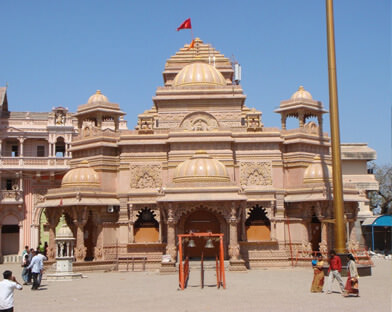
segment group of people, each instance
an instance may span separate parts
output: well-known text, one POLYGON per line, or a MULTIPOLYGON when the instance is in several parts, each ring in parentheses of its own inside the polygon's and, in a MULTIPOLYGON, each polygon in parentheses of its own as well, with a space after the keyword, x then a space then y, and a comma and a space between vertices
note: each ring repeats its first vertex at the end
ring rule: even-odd
MULTIPOLYGON (((341 260, 334 250, 330 250, 329 255, 328 282, 327 289, 327 294, 331 294, 332 286, 334 280, 336 279, 338 282, 343 296, 348 297, 351 293, 359 297, 358 280, 359 277, 355 261, 355 259, 352 254, 347 254, 347 280, 345 286, 344 284, 340 272, 341 274, 342 265, 341 260)), ((323 272, 324 263, 322 255, 318 254, 316 258, 317 259, 313 259, 312 263, 314 274, 312 283, 311 288, 311 292, 323 292, 324 284, 324 270, 323 272)))
POLYGON ((31 283, 31 279, 33 281, 31 290, 37 290, 41 283, 44 266, 44 261, 48 259, 46 257, 39 248, 35 250, 31 248, 30 250, 28 246, 26 246, 22 254, 22 266, 23 268, 22 273, 22 277, 25 286, 31 283))
MULTIPOLYGON (((26 285, 31 284, 32 280, 32 290, 36 290, 40 287, 44 266, 43 261, 47 260, 46 256, 42 254, 42 252, 39 247, 35 250, 26 246, 22 254, 22 268, 23 266, 22 274, 23 284, 26 285)), ((14 300, 14 289, 21 290, 23 286, 17 281, 15 277, 10 270, 3 271, 3 281, 0 282, 0 311, 13 312, 14 300)))

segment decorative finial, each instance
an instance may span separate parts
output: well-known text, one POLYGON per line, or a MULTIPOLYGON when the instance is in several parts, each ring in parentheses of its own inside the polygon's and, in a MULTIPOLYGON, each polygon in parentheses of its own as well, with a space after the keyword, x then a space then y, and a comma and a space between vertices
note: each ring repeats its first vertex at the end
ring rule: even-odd
POLYGON ((302 85, 300 86, 299 87, 298 91, 304 91, 304 87, 302 85))
POLYGON ((101 90, 97 90, 96 93, 97 94, 101 94, 101 90))

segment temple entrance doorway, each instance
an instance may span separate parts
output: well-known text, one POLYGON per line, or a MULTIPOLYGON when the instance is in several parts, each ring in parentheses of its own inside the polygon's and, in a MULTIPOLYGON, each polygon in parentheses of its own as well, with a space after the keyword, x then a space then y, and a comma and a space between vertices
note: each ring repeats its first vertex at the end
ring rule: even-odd
MULTIPOLYGON (((192 233, 190 232, 198 233, 207 232, 216 233, 220 233, 220 223, 215 215, 205 210, 200 210, 190 214, 185 221, 184 230, 185 233, 192 233)), ((200 258, 203 250, 204 257, 211 257, 215 258, 219 246, 216 242, 212 242, 216 248, 204 248, 207 242, 205 238, 194 238, 195 247, 189 248, 187 243, 184 246, 185 256, 189 256, 191 258, 200 258)))
POLYGON ((313 216, 311 222, 311 238, 312 250, 314 251, 318 251, 319 249, 319 244, 321 241, 321 223, 319 219, 314 215, 313 216))
POLYGON ((19 229, 18 220, 14 215, 9 215, 4 218, 2 227, 1 228, 1 239, 2 255, 13 255, 19 253, 19 234, 20 236, 19 229))

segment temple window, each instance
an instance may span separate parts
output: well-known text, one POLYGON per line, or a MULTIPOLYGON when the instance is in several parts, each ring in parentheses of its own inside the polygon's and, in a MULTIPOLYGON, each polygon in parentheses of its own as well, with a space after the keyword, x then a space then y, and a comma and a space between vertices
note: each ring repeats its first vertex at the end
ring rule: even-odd
POLYGON ((150 242, 159 242, 159 224, 155 217, 155 213, 146 207, 139 211, 137 215, 137 220, 134 225, 135 237, 135 243, 150 242))
POLYGON ((248 214, 249 215, 245 222, 247 238, 248 241, 257 241, 270 240, 270 235, 271 229, 270 222, 267 216, 264 208, 258 205, 253 206, 248 214))
POLYGON ((38 146, 37 147, 37 157, 44 157, 45 155, 45 147, 40 145, 38 146))
POLYGON ((18 157, 19 155, 18 145, 12 145, 11 148, 11 156, 14 157, 18 157))
POLYGON ((65 155, 65 143, 63 138, 61 137, 60 136, 57 140, 55 148, 55 153, 56 157, 64 157, 65 155))

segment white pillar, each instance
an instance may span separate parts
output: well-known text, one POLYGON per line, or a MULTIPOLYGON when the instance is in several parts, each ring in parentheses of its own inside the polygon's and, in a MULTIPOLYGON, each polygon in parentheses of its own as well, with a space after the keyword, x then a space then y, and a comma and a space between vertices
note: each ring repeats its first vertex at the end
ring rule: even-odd
POLYGON ((24 237, 23 224, 21 221, 19 224, 19 248, 18 255, 20 255, 24 249, 24 237))
POLYGON ((20 147, 20 155, 18 156, 23 157, 23 145, 24 139, 22 138, 19 139, 20 147))
POLYGON ((33 224, 31 226, 31 235, 30 248, 34 248, 34 249, 38 246, 39 240, 39 225, 33 224))

